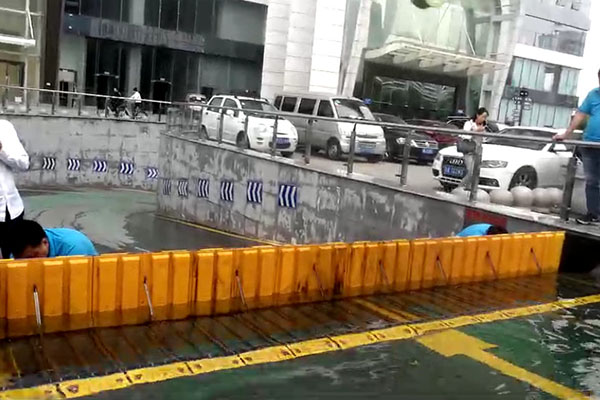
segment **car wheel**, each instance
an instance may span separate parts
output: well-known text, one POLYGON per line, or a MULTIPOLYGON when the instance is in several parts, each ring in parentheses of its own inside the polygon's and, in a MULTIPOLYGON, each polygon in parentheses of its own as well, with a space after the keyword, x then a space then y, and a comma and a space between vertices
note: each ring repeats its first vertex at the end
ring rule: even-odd
POLYGON ((383 160, 384 157, 380 155, 376 156, 371 156, 367 157, 367 161, 370 163, 377 163, 383 160))
POLYGON ((534 190, 537 186, 537 174, 535 170, 531 167, 522 167, 515 173, 511 181, 509 186, 509 190, 515 187, 520 186, 524 186, 534 190))
POLYGON ((201 130, 200 131, 200 139, 204 139, 206 140, 208 139, 208 135, 207 130, 205 126, 202 126, 201 130))
POLYGON ((450 193, 459 186, 457 185, 445 183, 441 183, 442 189, 443 187, 444 192, 449 193, 450 193))
POLYGON ((294 152, 282 152, 281 155, 286 158, 291 158, 293 156, 294 152))
POLYGON ((249 140, 247 136, 244 132, 240 132, 237 137, 236 141, 236 145, 240 148, 245 149, 250 149, 250 145, 249 140))
POLYGON ((340 159, 342 154, 342 150, 340 145, 337 139, 330 139, 328 143, 327 144, 327 155, 329 159, 334 160, 338 160, 340 159))

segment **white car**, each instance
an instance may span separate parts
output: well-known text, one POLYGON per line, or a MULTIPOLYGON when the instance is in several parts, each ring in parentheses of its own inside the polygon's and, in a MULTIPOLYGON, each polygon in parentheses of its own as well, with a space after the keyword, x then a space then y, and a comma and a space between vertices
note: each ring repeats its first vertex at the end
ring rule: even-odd
MULTIPOLYGON (((274 116, 260 114, 260 111, 278 111, 265 100, 256 98, 222 95, 216 95, 208 102, 208 106, 218 106, 243 109, 244 111, 227 110, 223 116, 223 135, 221 139, 225 142, 235 144, 240 148, 267 151, 271 151, 275 120, 274 116), (247 114, 249 114, 247 132, 245 126, 247 114)), ((298 142, 298 135, 295 127, 287 119, 279 118, 277 124, 276 150, 286 157, 291 157, 296 149, 298 142)), ((217 139, 219 134, 219 123, 221 116, 220 110, 216 108, 212 109, 205 108, 202 123, 201 138, 217 139)))
MULTIPOLYGON (((539 187, 560 187, 564 184, 565 170, 567 164, 573 153, 566 145, 558 143, 540 143, 523 141, 509 138, 494 138, 488 140, 483 146, 482 160, 479 185, 481 189, 487 190, 502 189, 509 190, 516 186, 526 186, 532 189, 539 187)), ((439 180, 442 186, 448 190, 457 187, 466 174, 466 169, 463 154, 458 152, 455 145, 441 150, 433 163, 432 170, 435 179, 439 180)), ((531 127, 512 127, 499 132, 502 134, 526 137, 552 138, 559 130, 531 127)))

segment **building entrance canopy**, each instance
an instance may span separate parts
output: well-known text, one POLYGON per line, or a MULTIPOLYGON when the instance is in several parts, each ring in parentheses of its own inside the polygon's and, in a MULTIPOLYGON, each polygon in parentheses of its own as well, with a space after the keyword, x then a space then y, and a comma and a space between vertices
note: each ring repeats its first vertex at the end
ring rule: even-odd
POLYGON ((499 52, 497 47, 500 31, 494 24, 510 20, 516 15, 518 2, 497 0, 454 0, 421 2, 414 0, 374 0, 371 12, 371 21, 369 39, 369 47, 365 55, 366 61, 400 66, 404 69, 415 69, 460 76, 481 75, 510 67, 510 57, 499 52))

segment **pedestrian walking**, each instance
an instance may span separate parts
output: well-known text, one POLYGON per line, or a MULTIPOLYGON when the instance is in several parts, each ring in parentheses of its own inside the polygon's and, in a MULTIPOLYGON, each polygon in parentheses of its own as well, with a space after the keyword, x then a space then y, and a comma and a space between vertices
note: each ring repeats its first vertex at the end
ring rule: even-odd
POLYGON ((139 112, 140 113, 142 105, 142 97, 140 93, 137 88, 138 87, 134 87, 132 95, 131 95, 129 100, 133 102, 132 117, 134 120, 137 116, 139 112))
POLYGON ((9 258, 9 253, 7 246, 7 239, 10 235, 10 228, 13 221, 22 219, 24 214, 24 204, 16 187, 13 172, 21 170, 23 171, 29 169, 29 157, 22 144, 12 123, 6 120, 0 120, 0 249, 2 253, 2 258, 9 258))
MULTIPOLYGON (((581 150, 586 182, 586 191, 587 213, 585 217, 577 219, 577 222, 582 225, 591 225, 599 222, 600 210, 600 149, 592 148, 582 148, 581 150)), ((586 121, 590 117, 584 131, 583 140, 592 143, 600 143, 600 86, 591 91, 578 109, 567 130, 563 133, 554 136, 554 140, 563 140, 572 136, 575 130, 579 129, 586 121)), ((600 71, 598 71, 598 77, 600 83, 600 71)))
MULTIPOLYGON (((466 170, 466 174, 461 183, 466 189, 470 189, 472 182, 476 151, 481 148, 482 143, 482 139, 480 136, 462 135, 461 136, 457 145, 457 151, 463 153, 466 170)), ((463 130, 470 132, 483 132, 486 130, 487 120, 489 113, 487 109, 482 107, 478 109, 476 114, 472 118, 465 122, 463 130)))

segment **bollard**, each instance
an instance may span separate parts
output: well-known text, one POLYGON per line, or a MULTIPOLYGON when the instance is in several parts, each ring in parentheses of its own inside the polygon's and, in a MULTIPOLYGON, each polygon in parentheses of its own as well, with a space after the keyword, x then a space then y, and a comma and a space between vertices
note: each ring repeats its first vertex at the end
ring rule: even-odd
POLYGON ((414 133, 414 130, 410 130, 407 135, 405 139, 403 151, 403 157, 401 167, 401 186, 407 186, 407 181, 408 171, 410 159, 410 148, 411 150, 410 144, 412 141, 412 137, 414 133))
POLYGON ((277 137, 278 125, 278 121, 279 117, 277 116, 276 115, 274 123, 273 128, 272 142, 271 155, 274 156, 276 155, 277 145, 277 137))
POLYGON ((574 148, 573 155, 570 159, 567 166, 565 183, 563 193, 563 197, 560 212, 560 218, 565 221, 569 220, 572 202, 572 198, 573 194, 576 176, 577 168, 577 158, 575 155, 578 148, 574 148))
POLYGON ((26 113, 30 113, 31 109, 31 102, 30 93, 26 90, 24 90, 25 103, 26 107, 26 113))
POLYGON ((310 164, 310 160, 312 149, 312 137, 313 125, 315 121, 311 119, 308 120, 308 125, 307 130, 305 136, 305 154, 304 156, 305 164, 310 164))
POLYGON ((469 201, 473 202, 477 201, 477 195, 479 188, 479 183, 480 173, 482 158, 482 152, 483 148, 481 142, 475 139, 476 146, 475 147, 475 153, 473 165, 473 170, 471 176, 470 192, 469 201))
POLYGON ((5 111, 6 111, 7 95, 8 95, 7 90, 6 88, 3 89, 2 100, 2 110, 5 111))
POLYGON ((349 155, 347 167, 347 173, 349 174, 353 174, 354 160, 356 148, 356 130, 357 124, 354 124, 353 129, 351 134, 350 143, 349 155))
POLYGON ((78 108, 77 113, 78 116, 81 116, 82 110, 82 95, 79 95, 77 99, 78 108))
POLYGON ((218 138, 217 136, 218 143, 222 143, 223 135, 224 123, 224 119, 225 111, 226 110, 222 109, 220 111, 219 123, 218 132, 218 138))

